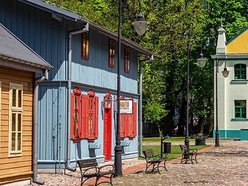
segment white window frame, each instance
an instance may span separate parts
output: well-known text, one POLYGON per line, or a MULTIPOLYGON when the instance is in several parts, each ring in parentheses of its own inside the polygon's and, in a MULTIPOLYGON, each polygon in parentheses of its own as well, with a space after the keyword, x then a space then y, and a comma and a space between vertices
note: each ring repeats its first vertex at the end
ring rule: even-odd
POLYGON ((23 86, 22 84, 10 83, 9 96, 9 151, 8 149, 10 158, 11 157, 16 156, 21 156, 22 154, 22 139, 23 117, 23 86), (12 150, 12 114, 15 113, 16 113, 16 118, 15 125, 16 131, 14 132, 15 134, 15 150, 12 150), (12 95, 13 89, 15 89, 17 90, 16 97, 15 102, 16 100, 16 106, 12 106, 12 95), (21 129, 22 130, 18 131, 18 115, 21 114, 21 129), (19 108, 18 105, 19 90, 21 90, 21 104, 19 108), (17 148, 18 148, 18 134, 20 134, 20 140, 21 142, 19 151, 17 148))

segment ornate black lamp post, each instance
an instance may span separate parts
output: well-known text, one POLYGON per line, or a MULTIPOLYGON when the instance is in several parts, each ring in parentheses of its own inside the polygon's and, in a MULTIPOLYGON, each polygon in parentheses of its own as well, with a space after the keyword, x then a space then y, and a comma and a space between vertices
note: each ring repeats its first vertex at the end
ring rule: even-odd
MULTIPOLYGON (((121 83, 120 78, 120 71, 121 51, 121 27, 122 7, 122 0, 119 0, 119 7, 118 26, 118 51, 117 70, 117 118, 116 137, 115 155, 115 159, 114 163, 115 167, 115 176, 121 176, 122 174, 122 148, 120 144, 121 140, 120 142, 120 89, 121 83)), ((133 24, 135 30, 139 35, 143 35, 145 32, 147 27, 147 23, 141 13, 139 13, 136 20, 133 24)), ((141 7, 140 3, 139 1, 139 6, 141 7)))
POLYGON ((227 56, 226 55, 226 43, 225 30, 223 27, 222 23, 221 22, 221 27, 222 28, 218 29, 218 37, 216 49, 216 55, 211 56, 214 60, 215 58, 215 128, 215 147, 216 147, 220 146, 219 139, 219 134, 218 115, 218 79, 219 65, 220 67, 223 61, 225 62, 225 66, 223 71, 222 72, 222 73, 225 78, 228 77, 229 73, 229 72, 226 67, 226 63, 225 61, 227 56))
POLYGON ((190 48, 190 44, 188 40, 187 47, 187 88, 186 95, 187 93, 186 98, 187 102, 186 109, 186 125, 184 133, 185 131, 185 138, 184 142, 188 150, 189 148, 189 69, 190 53, 191 53, 190 48))
MULTIPOLYGON (((220 146, 219 139, 219 134, 218 117, 218 78, 219 66, 220 66, 222 61, 226 59, 226 55, 225 54, 223 55, 218 55, 212 56, 210 57, 215 58, 215 69, 216 67, 215 74, 215 119, 216 117, 215 126, 215 147, 216 147, 220 146)), ((198 66, 203 67, 205 66, 207 58, 204 58, 202 53, 201 52, 199 60, 197 58, 198 66)), ((225 61, 225 66, 223 72, 222 70, 222 74, 225 78, 228 77, 229 73, 229 72, 226 67, 226 63, 225 61)))
MULTIPOLYGON (((219 134, 218 117, 218 79, 219 67, 226 58, 226 55, 224 54, 217 54, 213 56, 210 56, 215 59, 215 93, 215 119, 216 117, 215 126, 215 147, 216 147, 220 146, 219 139, 219 134)), ((197 59, 198 65, 198 66, 203 67, 205 66, 207 58, 204 58, 202 52, 199 59, 197 59)), ((226 63, 225 61, 225 66, 223 72, 222 70, 222 74, 225 78, 228 77, 229 73, 229 72, 226 67, 226 63)))
MULTIPOLYGON (((217 56, 216 54, 215 58, 216 56, 215 60, 216 64, 215 77, 215 98, 216 96, 215 101, 215 116, 216 120, 215 127, 216 125, 215 131, 216 129, 215 134, 215 147, 216 147, 220 146, 219 139, 219 134, 218 117, 218 78, 219 66, 221 65, 220 61, 226 58, 226 56, 217 56)), ((226 62, 225 65, 223 72, 222 70, 222 74, 225 78, 228 77, 229 73, 229 72, 226 67, 226 62)))
MULTIPOLYGON (((187 97, 186 95, 187 102, 187 106, 186 123, 185 134, 185 138, 184 142, 187 148, 189 149, 189 100, 190 102, 189 93, 189 73, 190 69, 189 69, 190 53, 190 45, 188 42, 187 51, 188 51, 187 58, 187 97)), ((204 57, 202 52, 201 50, 200 58, 197 59, 197 65, 202 68, 203 67, 205 66, 207 58, 204 57)))

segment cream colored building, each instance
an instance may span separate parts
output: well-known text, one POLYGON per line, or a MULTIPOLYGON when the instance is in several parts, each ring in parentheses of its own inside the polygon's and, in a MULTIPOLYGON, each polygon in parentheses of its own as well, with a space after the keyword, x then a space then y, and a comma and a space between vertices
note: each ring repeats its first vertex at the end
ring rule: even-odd
MULTIPOLYGON (((216 86, 216 69, 218 69, 217 78, 217 87, 218 106, 217 104, 218 112, 218 125, 220 138, 239 138, 242 140, 248 140, 248 119, 247 114, 248 92, 247 76, 248 54, 248 30, 245 30, 236 37, 226 43, 225 30, 222 28, 217 31, 219 32, 216 52, 216 56, 212 56, 215 60, 215 70, 214 72, 215 76, 215 88, 216 86), (225 78, 221 72, 225 69, 225 65, 230 74, 225 78), (215 59, 223 58, 220 61, 215 59)), ((216 87, 215 89, 215 110, 216 108, 216 87)), ((216 116, 215 118, 215 130, 216 128, 216 116)))

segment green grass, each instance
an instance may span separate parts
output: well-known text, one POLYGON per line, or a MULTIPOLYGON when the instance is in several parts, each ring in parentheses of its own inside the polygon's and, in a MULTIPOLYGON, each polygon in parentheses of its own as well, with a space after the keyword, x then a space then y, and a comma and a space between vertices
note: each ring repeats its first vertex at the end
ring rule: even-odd
MULTIPOLYGON (((161 140, 161 138, 159 137, 143 137, 142 141, 143 140, 145 142, 160 142, 161 140)), ((164 140, 164 141, 175 142, 183 142, 185 138, 186 137, 171 137, 169 138, 164 140)), ((194 139, 190 139, 190 141, 194 141, 194 139)))
MULTIPOLYGON (((174 159, 181 156, 181 151, 179 145, 171 145, 171 152, 168 157, 169 160, 174 159)), ((152 149, 154 152, 154 154, 160 154, 161 150, 161 149, 160 145, 143 145, 143 150, 150 149, 152 149)), ((174 142, 182 142, 180 143, 184 144, 184 137, 172 137, 163 141, 174 142)), ((143 138, 143 142, 160 142, 160 137, 152 137, 150 138, 143 138)), ((198 146, 190 145, 190 148, 193 149, 197 149, 199 150, 204 148, 208 146, 206 145, 200 145, 198 146)), ((190 143, 191 141, 193 145, 194 143, 194 139, 190 139, 190 143)))
MULTIPOLYGON (((172 145, 171 148, 171 152, 168 157, 169 160, 174 159, 181 156, 181 151, 179 145, 172 145)), ((154 152, 154 154, 160 154, 160 145, 148 145, 146 146, 147 145, 143 146, 143 150, 152 149, 154 152)), ((200 145, 198 146, 190 146, 191 149, 202 149, 208 146, 206 145, 200 145)))

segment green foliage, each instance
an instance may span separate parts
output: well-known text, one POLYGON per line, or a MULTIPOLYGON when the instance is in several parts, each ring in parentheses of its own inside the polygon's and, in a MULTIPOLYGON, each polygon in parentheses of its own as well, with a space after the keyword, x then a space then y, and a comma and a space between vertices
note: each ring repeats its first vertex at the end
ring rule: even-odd
MULTIPOLYGON (((159 137, 143 137, 142 141, 150 143, 155 142, 160 142, 161 140, 161 138, 159 137)), ((184 143, 185 137, 171 137, 167 139, 164 141, 175 142, 180 142, 184 143)), ((194 139, 189 139, 191 144, 192 143, 194 142, 194 139)))
POLYGON ((208 38, 209 36, 213 42, 210 44, 214 44, 214 41, 216 37, 216 31, 220 26, 221 22, 221 18, 222 18, 224 26, 227 32, 227 38, 228 40, 236 35, 244 28, 248 26, 247 17, 247 1, 245 0, 227 0, 229 1, 223 0, 217 0, 219 1, 211 0, 206 0, 207 19, 206 20, 206 30, 208 34, 208 38))
MULTIPOLYGON (((169 160, 177 158, 181 156, 181 151, 179 145, 173 145, 173 142, 176 142, 176 144, 184 144, 184 137, 172 137, 165 140, 171 142, 172 142, 171 148, 171 152, 168 157, 169 159, 169 160)), ((142 146, 143 150, 152 149, 153 149, 155 155, 156 154, 160 154, 161 152, 160 139, 161 141, 160 137, 151 137, 149 138, 143 138, 143 144, 147 144, 156 142, 158 144, 154 145, 144 145, 142 146)), ((201 145, 197 146, 191 145, 190 146, 191 149, 195 149, 199 150, 207 147, 207 145, 201 145)), ((194 144, 195 139, 190 139, 190 144, 194 144)))
POLYGON ((165 109, 163 102, 164 98, 162 90, 163 90, 164 84, 163 80, 161 78, 161 73, 163 72, 155 71, 153 67, 157 66, 156 65, 156 61, 153 62, 155 63, 150 63, 146 64, 143 71, 144 75, 144 80, 143 78, 144 83, 143 90, 143 97, 145 98, 144 103, 144 108, 143 106, 144 112, 144 121, 147 122, 154 123, 158 124, 161 119, 166 116, 167 112, 165 109))
MULTIPOLYGON (((174 159, 180 157, 181 157, 181 151, 179 145, 172 145, 171 148, 171 152, 168 156, 168 160, 174 159)), ((141 148, 143 148, 143 150, 151 149, 153 150, 155 155, 157 155, 161 153, 160 145, 145 145, 141 148)), ((197 146, 190 146, 190 148, 199 150, 208 147, 205 145, 201 145, 197 146)))
MULTIPOLYGON (((190 59, 190 50, 192 54, 199 53, 199 47, 201 44, 201 40, 204 26, 205 14, 204 6, 200 0, 193 0, 187 2, 180 0, 176 0, 172 1, 144 1, 152 9, 148 9, 149 13, 147 16, 148 21, 150 22, 148 31, 143 44, 153 49, 156 53, 156 61, 151 65, 144 68, 145 73, 144 74, 143 90, 144 94, 144 110, 147 110, 150 106, 146 100, 151 100, 152 95, 150 94, 146 95, 146 92, 151 92, 151 87, 154 92, 159 92, 160 97, 159 104, 163 105, 166 110, 170 111, 174 108, 179 108, 181 116, 185 117, 186 108, 182 105, 186 105, 185 100, 186 95, 187 75, 187 63, 189 60, 190 68, 198 68, 193 64, 194 60, 190 59), (158 75, 155 82, 151 82, 149 77, 154 75, 158 75)), ((171 124, 173 113, 169 113, 169 121, 166 122, 171 124)), ((185 124, 185 120, 181 120, 181 125, 185 124)))
POLYGON ((152 100, 148 101, 148 102, 144 111, 146 112, 146 119, 144 119, 148 122, 156 122, 156 123, 160 121, 164 116, 165 118, 166 113, 164 108, 163 105, 162 105, 157 102, 153 100, 152 100))

